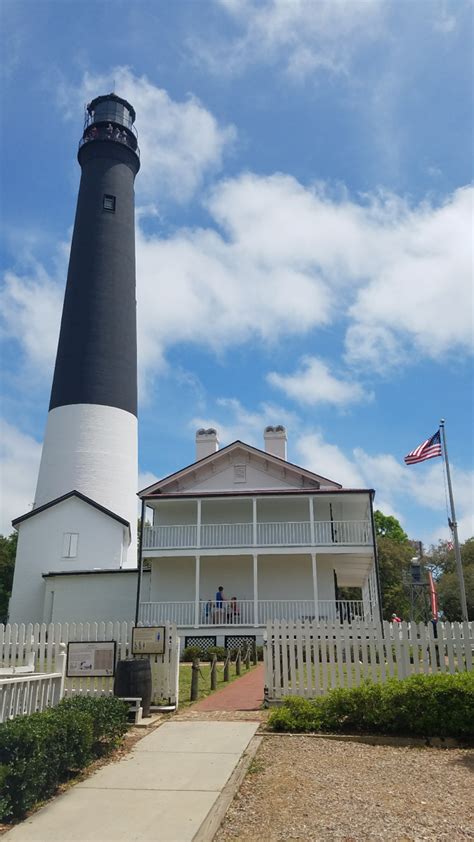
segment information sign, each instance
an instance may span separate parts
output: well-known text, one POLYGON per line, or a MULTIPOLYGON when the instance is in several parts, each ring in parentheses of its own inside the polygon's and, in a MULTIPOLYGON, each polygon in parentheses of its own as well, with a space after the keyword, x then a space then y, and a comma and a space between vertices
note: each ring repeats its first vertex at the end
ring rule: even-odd
POLYGON ((165 650, 165 627, 162 626, 158 627, 134 627, 132 634, 132 654, 163 654, 165 650))
POLYGON ((67 668, 66 673, 68 677, 86 676, 97 677, 114 676, 115 672, 116 654, 116 641, 107 641, 103 642, 89 641, 83 641, 81 642, 69 642, 67 652, 67 668))

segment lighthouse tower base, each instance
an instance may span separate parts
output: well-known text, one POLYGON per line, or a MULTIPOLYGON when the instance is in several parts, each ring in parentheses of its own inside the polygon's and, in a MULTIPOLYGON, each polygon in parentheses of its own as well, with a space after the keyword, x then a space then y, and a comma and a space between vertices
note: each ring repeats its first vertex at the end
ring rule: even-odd
MULTIPOLYGON (((123 518, 130 524, 130 546, 124 555, 123 567, 136 567, 137 487, 137 417, 131 413, 114 407, 90 404, 74 404, 54 408, 49 411, 36 492, 34 508, 38 508, 72 491, 80 492, 100 505, 123 518)), ((103 566, 98 558, 94 558, 94 566, 103 566)))

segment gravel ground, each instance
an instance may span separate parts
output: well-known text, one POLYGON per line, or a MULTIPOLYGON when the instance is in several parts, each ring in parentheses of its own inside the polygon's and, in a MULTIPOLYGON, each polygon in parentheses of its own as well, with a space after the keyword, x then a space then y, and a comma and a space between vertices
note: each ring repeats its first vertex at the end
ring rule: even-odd
POLYGON ((215 838, 215 842, 250 840, 261 842, 278 842, 282 840, 343 840, 347 842, 388 839, 398 842, 416 842, 420 840, 459 840, 474 839, 474 806, 473 791, 474 752, 468 750, 381 746, 297 736, 265 736, 256 757, 215 838))

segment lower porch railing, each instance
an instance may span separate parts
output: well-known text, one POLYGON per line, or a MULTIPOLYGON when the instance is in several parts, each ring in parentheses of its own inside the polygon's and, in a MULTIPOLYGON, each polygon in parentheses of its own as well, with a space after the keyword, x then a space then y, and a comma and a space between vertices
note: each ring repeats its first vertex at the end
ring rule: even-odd
POLYGON ((354 620, 372 620, 372 609, 365 607, 362 600, 323 600, 318 602, 316 609, 314 600, 258 600, 256 610, 254 600, 239 600, 235 603, 228 601, 221 604, 208 600, 198 602, 196 617, 196 605, 195 601, 157 602, 141 602, 139 620, 145 625, 161 625, 167 622, 174 622, 178 627, 241 626, 264 626, 268 621, 279 620, 295 621, 300 620, 317 620, 331 622, 350 622, 354 620))

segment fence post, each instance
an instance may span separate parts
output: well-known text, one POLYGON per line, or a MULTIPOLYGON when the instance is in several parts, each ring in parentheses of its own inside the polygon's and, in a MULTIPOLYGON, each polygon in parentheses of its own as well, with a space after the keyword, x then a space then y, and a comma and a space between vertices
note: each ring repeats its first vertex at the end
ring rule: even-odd
POLYGON ((61 673, 61 678, 59 698, 58 701, 62 699, 64 695, 67 654, 66 649, 66 644, 62 642, 59 645, 59 653, 56 660, 57 662, 57 667, 56 671, 61 673))
POLYGON ((239 676, 241 675, 241 652, 240 647, 237 652, 236 661, 236 675, 239 676))
POLYGON ((250 668, 250 648, 248 647, 246 652, 245 659, 245 666, 247 670, 250 668))
POLYGON ((215 653, 212 658, 211 667, 211 691, 216 690, 217 688, 217 656, 215 653))
POLYGON ((195 702, 198 698, 199 692, 199 679, 200 663, 199 658, 193 659, 192 668, 191 687, 191 691, 190 700, 195 702))
POLYGON ((224 665, 224 673, 223 678, 224 682, 228 682, 229 680, 229 672, 230 658, 230 654, 228 650, 226 650, 226 657, 224 665))
POLYGON ((252 657, 253 665, 256 666, 258 662, 257 644, 256 639, 252 648, 252 657))

